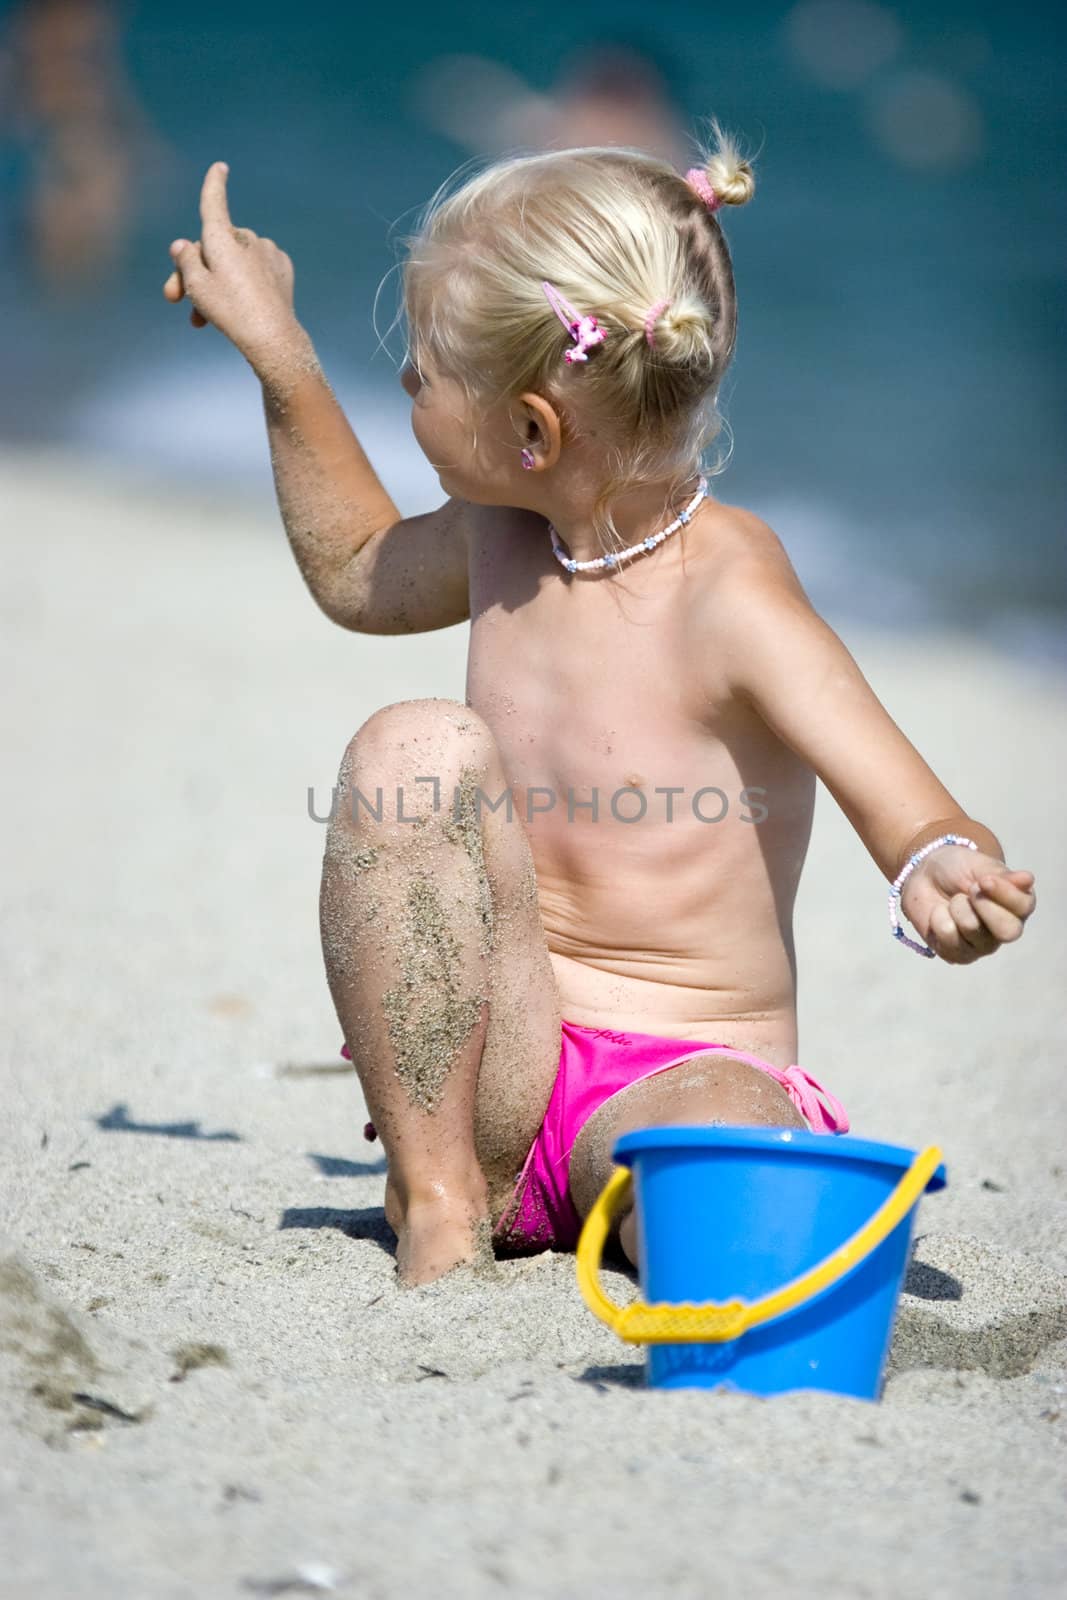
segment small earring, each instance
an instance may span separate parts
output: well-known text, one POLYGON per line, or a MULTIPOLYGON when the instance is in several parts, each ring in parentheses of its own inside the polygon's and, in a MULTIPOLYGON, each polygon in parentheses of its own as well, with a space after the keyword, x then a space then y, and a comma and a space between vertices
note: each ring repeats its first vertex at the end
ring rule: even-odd
POLYGON ((534 468, 535 464, 535 457, 530 449, 524 447, 521 452, 520 457, 521 463, 523 468, 529 470, 534 468))

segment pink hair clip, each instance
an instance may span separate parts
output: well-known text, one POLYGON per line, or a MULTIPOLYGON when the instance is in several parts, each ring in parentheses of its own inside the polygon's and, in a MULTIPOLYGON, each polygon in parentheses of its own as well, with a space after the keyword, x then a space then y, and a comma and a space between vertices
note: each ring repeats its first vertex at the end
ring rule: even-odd
POLYGON ((722 200, 713 187, 705 172, 698 168, 692 168, 685 174, 685 180, 688 185, 706 205, 709 211, 713 212, 722 204, 722 200))
POLYGON ((644 324, 645 337, 649 346, 654 348, 655 340, 654 330, 656 322, 662 314, 673 302, 669 299, 665 299, 654 304, 647 313, 644 324))
POLYGON ((573 306, 547 281, 542 281, 542 288, 554 312, 575 342, 575 348, 565 351, 564 361, 569 364, 588 361, 587 351, 603 343, 606 338, 606 332, 599 324, 595 316, 589 315, 581 316, 573 306))

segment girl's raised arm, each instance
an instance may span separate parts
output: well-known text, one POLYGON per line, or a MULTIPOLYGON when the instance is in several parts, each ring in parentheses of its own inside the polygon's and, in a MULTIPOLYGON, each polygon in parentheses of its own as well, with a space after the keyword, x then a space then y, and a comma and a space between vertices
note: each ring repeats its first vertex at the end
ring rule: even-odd
POLYGON ((339 625, 363 633, 392 634, 432 631, 469 618, 467 503, 453 499, 434 512, 403 519, 375 473, 316 361, 310 342, 281 345, 276 360, 260 370, 277 499, 291 547, 312 594, 323 611, 339 625))
POLYGON ((706 621, 734 693, 750 703, 771 729, 818 774, 856 830, 888 882, 893 882, 920 847, 948 833, 974 840, 978 850, 950 843, 932 851, 907 877, 901 897, 901 908, 935 953, 953 964, 966 964, 1019 937, 1036 903, 1031 872, 1007 869, 1001 844, 989 828, 966 813, 942 784, 882 705, 842 641, 813 609, 780 545, 774 551, 760 540, 760 551, 735 561, 709 599, 706 621))
POLYGON ((200 199, 201 241, 176 240, 169 249, 176 266, 163 291, 169 301, 191 300, 193 327, 213 325, 241 351, 260 378, 279 508, 293 552, 313 596, 328 616, 343 626, 373 634, 428 631, 462 621, 469 615, 465 505, 455 500, 424 516, 403 520, 362 449, 320 368, 310 338, 297 320, 293 305, 293 265, 274 243, 232 223, 227 205, 225 163, 214 163, 205 177, 200 199))

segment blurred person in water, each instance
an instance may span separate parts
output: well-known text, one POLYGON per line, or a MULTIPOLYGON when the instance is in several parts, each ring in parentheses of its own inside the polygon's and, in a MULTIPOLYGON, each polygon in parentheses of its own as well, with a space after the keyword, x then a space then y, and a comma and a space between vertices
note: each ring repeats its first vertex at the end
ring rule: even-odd
POLYGON ((428 126, 475 154, 498 155, 513 149, 559 149, 591 145, 639 147, 676 167, 684 167, 690 146, 674 107, 677 97, 672 88, 673 66, 659 51, 655 54, 644 44, 619 39, 589 40, 580 43, 569 55, 551 90, 539 94, 512 68, 476 55, 448 55, 426 66, 415 76, 411 93, 413 110, 428 126))
POLYGON ((23 0, 10 12, 0 54, 0 123, 28 151, 28 179, 20 241, 32 276, 52 293, 77 291, 102 282, 122 253, 132 221, 131 199, 145 156, 163 149, 137 98, 122 60, 122 14, 113 0, 23 0))

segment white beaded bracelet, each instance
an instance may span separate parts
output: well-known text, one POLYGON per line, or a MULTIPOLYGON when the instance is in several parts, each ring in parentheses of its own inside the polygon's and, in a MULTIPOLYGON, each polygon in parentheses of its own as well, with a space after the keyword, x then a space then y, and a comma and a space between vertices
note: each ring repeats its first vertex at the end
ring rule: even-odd
POLYGON ((936 954, 934 950, 913 940, 904 932, 899 920, 901 892, 904 884, 916 866, 934 850, 945 844, 967 845, 971 850, 977 850, 978 846, 974 841, 955 834, 946 834, 926 844, 911 857, 894 882, 889 892, 889 921, 892 934, 911 949, 924 956, 934 958, 936 954))

